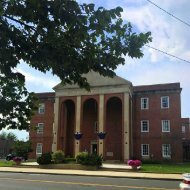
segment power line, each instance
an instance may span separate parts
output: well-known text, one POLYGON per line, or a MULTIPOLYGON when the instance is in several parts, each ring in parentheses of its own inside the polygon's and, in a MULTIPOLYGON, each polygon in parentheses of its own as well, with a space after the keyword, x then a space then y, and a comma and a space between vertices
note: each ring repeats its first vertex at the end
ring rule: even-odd
POLYGON ((185 62, 190 63, 190 61, 186 60, 171 54, 166 52, 153 47, 148 45, 144 45, 150 48, 160 52, 169 56, 177 59, 185 62))
MULTIPOLYGON (((188 26, 189 28, 190 26, 190 24, 175 16, 162 8, 150 0, 147 0, 147 1, 155 6, 166 13, 182 23, 188 26)), ((160 52, 169 56, 185 62, 188 63, 190 63, 190 61, 184 59, 171 54, 164 51, 148 45, 144 45, 152 49, 160 52)))
POLYGON ((190 27, 190 24, 175 16, 162 8, 153 2, 149 0, 147 0, 147 1, 155 6, 163 11, 177 20, 186 25, 189 27, 190 27))

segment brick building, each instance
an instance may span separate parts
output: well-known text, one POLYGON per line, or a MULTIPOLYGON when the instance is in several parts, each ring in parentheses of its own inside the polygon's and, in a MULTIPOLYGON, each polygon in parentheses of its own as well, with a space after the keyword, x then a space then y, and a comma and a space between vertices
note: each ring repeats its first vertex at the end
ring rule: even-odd
POLYGON ((118 160, 125 161, 131 158, 161 160, 166 159, 170 159, 176 162, 186 160, 190 160, 190 143, 189 118, 181 118, 181 104, 180 99, 181 89, 179 83, 175 83, 141 86, 133 86, 131 82, 117 76, 113 78, 103 77, 96 73, 90 73, 86 75, 92 90, 89 92, 84 89, 80 89, 77 85, 69 85, 63 86, 60 84, 54 87, 55 93, 37 93, 40 101, 38 112, 33 117, 31 121, 30 139, 33 143, 33 151, 30 156, 34 158, 45 152, 53 152, 56 150, 63 150, 66 156, 74 157, 79 152, 86 151, 103 155, 104 160, 118 160))

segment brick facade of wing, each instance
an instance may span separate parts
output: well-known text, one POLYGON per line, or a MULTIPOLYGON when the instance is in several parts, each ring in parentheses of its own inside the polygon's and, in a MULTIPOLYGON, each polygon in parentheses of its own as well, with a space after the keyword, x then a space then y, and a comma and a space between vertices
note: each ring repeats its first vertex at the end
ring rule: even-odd
POLYGON ((104 160, 116 160, 125 161, 132 158, 156 160, 163 160, 167 159, 177 162, 185 160, 190 160, 190 143, 189 118, 181 118, 181 88, 179 83, 175 83, 140 86, 133 86, 131 82, 116 76, 112 79, 100 76, 95 73, 91 73, 87 78, 91 86, 91 91, 89 92, 74 85, 63 86, 60 84, 54 88, 55 93, 37 93, 40 102, 38 111, 33 117, 31 121, 30 139, 33 144, 33 151, 29 157, 34 158, 46 152, 53 152, 56 150, 63 150, 66 156, 73 157, 79 152, 86 151, 99 154, 103 156, 104 160))

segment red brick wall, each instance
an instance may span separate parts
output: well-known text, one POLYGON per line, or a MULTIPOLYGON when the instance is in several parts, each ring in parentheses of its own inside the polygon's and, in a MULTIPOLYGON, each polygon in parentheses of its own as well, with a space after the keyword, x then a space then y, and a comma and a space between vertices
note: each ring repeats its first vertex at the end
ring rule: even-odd
POLYGON ((182 125, 185 129, 184 133, 183 131, 182 134, 182 138, 184 141, 189 140, 190 140, 190 118, 182 118, 181 121, 181 131, 182 129, 182 125))
POLYGON ((180 125, 181 117, 181 111, 180 92, 180 88, 169 90, 167 84, 164 89, 161 85, 161 92, 158 87, 156 90, 150 91, 148 93, 148 88, 146 85, 146 91, 139 91, 136 88, 135 95, 133 101, 134 112, 133 133, 134 138, 133 145, 134 157, 141 159, 141 144, 149 144, 150 151, 150 155, 152 155, 154 160, 162 160, 162 144, 171 144, 171 150, 172 154, 171 156, 173 161, 182 161, 182 152, 181 129, 180 125), (161 109, 161 96, 169 96, 169 108, 161 109), (162 127, 161 120, 170 120, 170 132, 162 132, 162 127), (149 110, 141 110, 141 98, 145 98, 145 97, 149 98, 149 110), (141 132, 141 120, 149 120, 149 132, 141 132))
MULTIPOLYGON (((93 96, 82 96, 82 103, 81 110, 82 108, 81 125, 81 131, 83 135, 82 139, 80 141, 80 151, 88 151, 90 154, 91 150, 91 145, 92 141, 97 142, 97 146, 98 144, 98 139, 97 134, 95 130, 95 122, 99 123, 98 122, 98 112, 99 112, 98 108, 99 100, 99 96, 95 96, 97 95, 93 96)), ((98 124, 97 126, 97 132, 98 130, 98 124)), ((98 146, 97 148, 97 153, 98 151, 98 146)))
POLYGON ((34 152, 30 153, 30 158, 36 158, 36 145, 37 143, 41 143, 43 144, 43 148, 42 149, 43 153, 50 152, 51 152, 52 148, 53 137, 52 134, 54 118, 54 93, 40 93, 36 95, 39 97, 39 102, 45 104, 45 113, 43 114, 38 114, 38 110, 36 113, 32 118, 31 123, 31 128, 29 132, 29 136, 32 143, 32 147, 33 151, 34 152), (39 123, 44 123, 44 130, 43 134, 37 134, 35 128, 38 124, 39 123))
POLYGON ((65 133, 66 141, 66 145, 64 151, 65 151, 65 155, 68 156, 73 157, 74 155, 74 137, 75 121, 75 106, 73 102, 69 101, 70 102, 66 102, 67 110, 67 118, 66 123, 67 121, 66 130, 66 135, 65 133))
MULTIPOLYGON (((180 95, 181 89, 179 83, 175 83, 173 84, 142 86, 134 87, 133 102, 132 106, 133 108, 132 119, 133 117, 132 125, 133 125, 131 137, 134 141, 130 143, 132 147, 131 153, 131 157, 135 157, 141 159, 141 144, 149 144, 150 151, 150 155, 152 155, 154 160, 162 160, 162 144, 171 144, 172 160, 177 162, 182 161, 183 153, 182 138, 189 138, 190 131, 186 131, 183 135, 181 129, 182 123, 186 122, 189 119, 181 119, 181 108, 180 95), (169 109, 161 109, 161 96, 169 96, 169 109), (145 97, 149 98, 149 110, 141 110, 141 97, 145 97), (162 132, 162 127, 161 120, 170 120, 170 132, 162 132), (141 120, 149 120, 149 132, 141 132, 141 120)), ((107 134, 104 140, 104 151, 103 158, 109 160, 116 160, 120 159, 123 160, 123 132, 124 134, 123 125, 123 96, 122 92, 117 94, 105 94, 104 99, 104 130, 107 134), (113 152, 113 156, 106 156, 106 152, 113 152)), ((68 155, 73 156, 74 152, 74 136, 76 121, 75 117, 76 113, 76 97, 60 97, 59 113, 58 142, 57 148, 63 150, 68 155), (65 111, 69 108, 69 112, 65 111)), ((33 153, 30 154, 32 158, 36 158, 36 143, 43 143, 43 152, 49 152, 52 148, 52 131, 54 119, 54 93, 39 93, 40 102, 45 103, 45 114, 36 114, 32 119, 31 126, 35 126, 39 123, 44 123, 45 125, 43 135, 37 135, 35 130, 30 129, 30 139, 33 144, 33 153)), ((98 116, 99 95, 82 96, 81 109, 81 121, 80 125, 83 136, 80 142, 80 151, 87 150, 89 153, 91 149, 91 142, 96 140, 98 146, 98 137, 94 130, 94 122, 99 121, 98 116)), ((190 129, 188 125, 186 130, 190 129)))
POLYGON ((106 110, 106 123, 105 127, 107 134, 105 140, 105 159, 108 160, 123 160, 123 140, 122 136, 123 132, 122 113, 122 100, 117 97, 113 97, 109 99, 108 100, 105 108, 106 110), (113 156, 108 154, 113 153, 113 156))
POLYGON ((59 115, 58 134, 58 138, 57 149, 59 150, 63 150, 66 156, 74 156, 74 137, 76 118, 75 120, 76 104, 76 97, 61 97, 60 100, 59 111, 60 109, 59 115))

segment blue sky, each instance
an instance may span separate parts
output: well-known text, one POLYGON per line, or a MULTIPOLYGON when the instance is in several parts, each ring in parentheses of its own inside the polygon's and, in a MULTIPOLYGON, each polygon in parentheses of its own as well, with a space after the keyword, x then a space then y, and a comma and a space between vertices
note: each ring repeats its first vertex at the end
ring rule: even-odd
MULTIPOLYGON (((154 6, 146 0, 106 0, 102 1, 94 0, 78 0, 79 3, 93 3, 98 6, 102 6, 108 9, 114 8, 120 5, 123 9, 122 17, 125 22, 130 21, 137 32, 144 32, 151 31, 153 40, 149 45, 184 59, 190 61, 190 39, 189 35, 190 31, 190 27, 189 27, 173 18, 154 6)), ((116 74, 130 81, 135 85, 142 85, 177 82, 180 82, 183 89, 181 95, 182 117, 190 117, 190 108, 189 104, 190 92, 190 64, 165 55, 147 47, 143 48, 144 57, 140 59, 132 59, 125 56, 126 64, 117 68, 116 74)), ((26 84, 29 91, 40 92, 46 92, 53 91, 52 87, 59 83, 59 79, 55 76, 52 76, 51 73, 44 74, 30 68, 22 62, 17 69, 26 75, 26 84)), ((190 14, 189 10, 190 4, 190 0, 182 0, 178 1, 168 0, 154 0, 155 3, 174 15, 187 22, 190 20, 190 14)), ((26 138, 27 134, 26 132, 16 132, 20 139, 26 138)))

